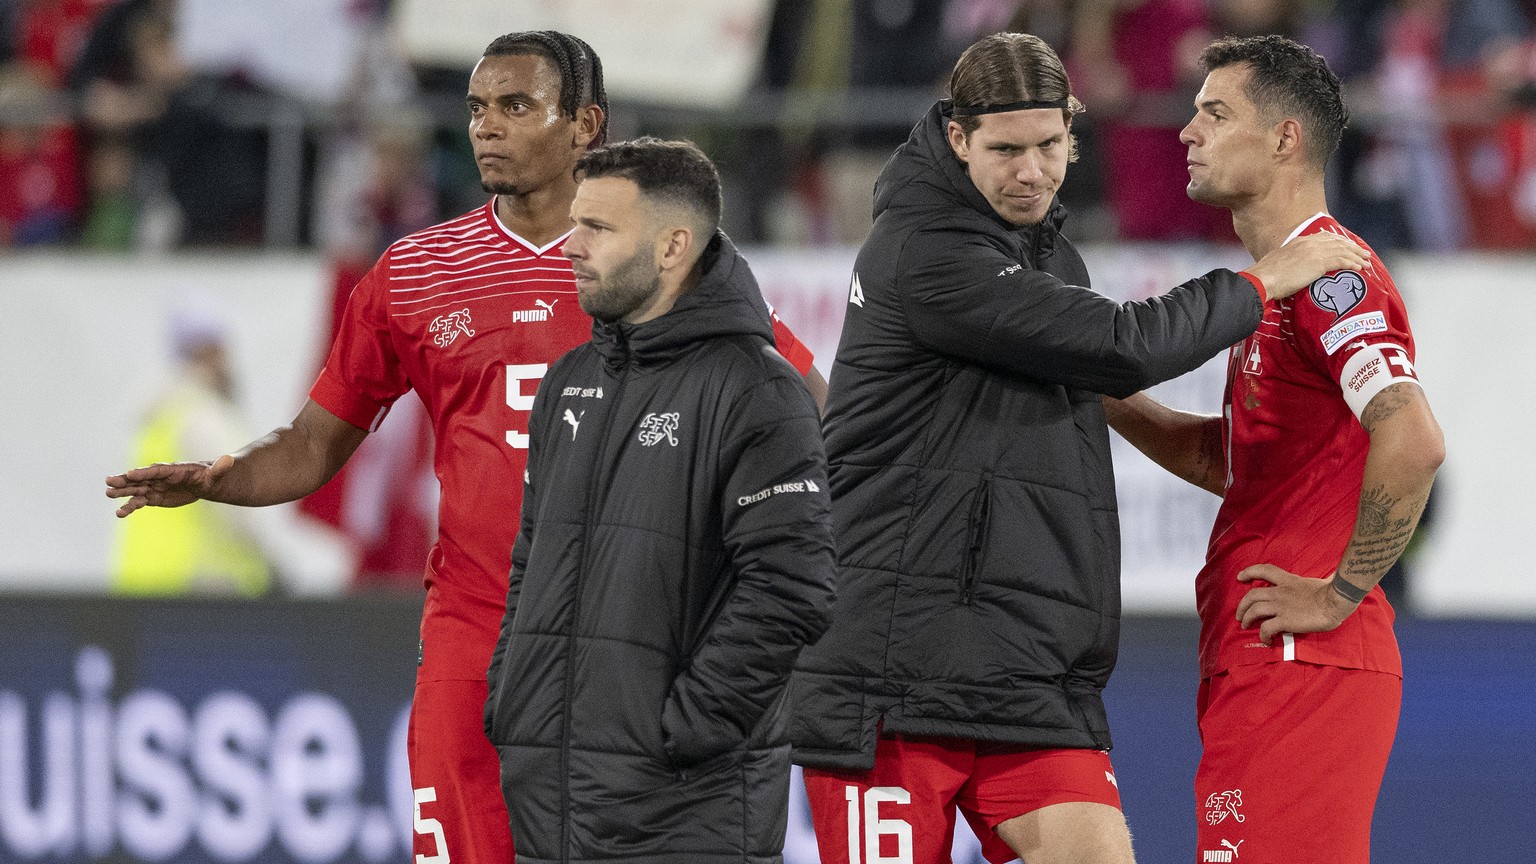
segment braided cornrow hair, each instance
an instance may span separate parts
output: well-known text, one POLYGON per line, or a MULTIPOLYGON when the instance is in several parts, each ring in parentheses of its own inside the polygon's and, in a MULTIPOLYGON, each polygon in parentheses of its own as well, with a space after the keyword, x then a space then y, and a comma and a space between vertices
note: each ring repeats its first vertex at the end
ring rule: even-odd
POLYGON ((604 86, 601 60, 588 44, 574 36, 556 31, 527 31, 507 34, 493 40, 484 52, 484 56, 537 55, 546 58, 556 68, 561 80, 560 111, 573 120, 584 105, 597 104, 603 112, 603 121, 592 146, 606 144, 608 132, 608 103, 604 86))

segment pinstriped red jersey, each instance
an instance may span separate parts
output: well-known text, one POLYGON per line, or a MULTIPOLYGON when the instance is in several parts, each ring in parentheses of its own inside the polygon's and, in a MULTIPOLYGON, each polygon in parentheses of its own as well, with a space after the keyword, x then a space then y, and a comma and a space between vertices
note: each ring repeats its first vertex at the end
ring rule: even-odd
MULTIPOLYGON (((1369 439, 1356 414, 1368 397, 1393 380, 1413 380, 1414 345, 1402 299, 1385 268, 1373 252, 1366 270, 1331 273, 1289 299, 1268 303, 1258 331, 1231 349, 1224 407, 1224 431, 1228 468, 1225 495, 1213 529, 1206 562, 1195 583, 1201 621, 1200 666, 1204 678, 1236 665, 1290 660, 1401 674, 1401 662, 1392 628, 1393 611, 1379 587, 1336 629, 1325 633, 1281 635, 1268 647, 1259 642, 1257 627, 1242 630, 1234 615, 1241 596, 1260 583, 1239 583, 1235 577, 1245 567, 1266 562, 1301 576, 1327 578, 1338 566, 1355 526, 1369 439)), ((1288 239, 1327 230, 1367 245, 1324 213, 1300 226, 1288 239)))
MULTIPOLYGON (((564 236, 539 248, 508 231, 495 217, 494 200, 458 218, 411 235, 392 245, 353 291, 327 361, 310 395, 315 402, 345 421, 372 431, 398 397, 414 387, 431 417, 435 438, 434 469, 441 487, 438 538, 427 559, 421 680, 483 679, 505 607, 511 548, 517 534, 527 450, 528 415, 540 379, 551 363, 591 337, 591 319, 580 309, 570 263, 561 253, 564 236)), ((811 356, 775 318, 774 330, 782 351, 803 373, 810 368, 811 356)))

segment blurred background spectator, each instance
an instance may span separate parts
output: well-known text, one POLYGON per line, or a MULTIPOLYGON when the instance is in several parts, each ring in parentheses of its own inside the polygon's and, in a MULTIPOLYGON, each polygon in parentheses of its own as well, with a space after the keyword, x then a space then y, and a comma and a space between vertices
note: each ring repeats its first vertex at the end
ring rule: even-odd
MULTIPOLYGON (((256 597, 278 592, 302 595, 332 595, 344 588, 353 574, 352 550, 341 536, 295 518, 291 507, 253 508, 207 503, 180 508, 154 508, 119 522, 111 585, 115 593, 137 596, 171 596, 190 595, 256 597)), ((228 348, 230 326, 215 296, 196 293, 180 299, 171 312, 168 335, 176 364, 164 390, 145 413, 129 460, 135 465, 203 459, 230 452, 253 440, 255 427, 243 418, 236 395, 236 381, 228 348)))
MULTIPOLYGON (((760 22, 761 61, 751 89, 731 108, 680 107, 645 98, 615 99, 615 133, 685 135, 705 142, 718 159, 734 202, 729 230, 745 242, 799 245, 856 244, 867 228, 870 186, 882 163, 931 99, 943 94, 945 74, 960 50, 981 34, 1007 28, 1034 31, 1062 50, 1089 111, 1076 122, 1083 163, 1062 191, 1082 239, 1231 241, 1220 212, 1188 202, 1178 134, 1200 80, 1197 52, 1215 34, 1283 33, 1314 44, 1344 76, 1355 119, 1330 178, 1338 213, 1379 247, 1436 250, 1467 248, 1522 249, 1536 245, 1536 59, 1527 0, 781 0, 760 22)), ((462 90, 472 61, 408 63, 393 30, 411 0, 269 0, 231 5, 211 0, 0 0, 0 245, 77 244, 107 249, 245 245, 318 248, 337 264, 341 285, 389 239, 474 206, 482 196, 463 141, 462 90)))

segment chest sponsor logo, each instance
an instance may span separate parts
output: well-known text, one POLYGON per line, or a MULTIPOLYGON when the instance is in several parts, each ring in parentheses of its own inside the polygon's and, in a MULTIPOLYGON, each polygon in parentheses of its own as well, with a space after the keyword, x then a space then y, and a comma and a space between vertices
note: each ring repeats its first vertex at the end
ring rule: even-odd
POLYGON ((678 443, 675 433, 681 421, 679 412, 656 413, 652 412, 647 414, 639 423, 638 440, 642 446, 651 447, 664 441, 675 448, 678 443))
POLYGON ((851 280, 849 302, 853 305, 863 307, 865 299, 859 276, 856 271, 851 280))
MULTIPOLYGON (((812 480, 806 480, 777 484, 749 495, 739 496, 737 504, 744 507, 758 502, 779 494, 792 493, 819 492, 821 487, 812 480)), ((1112 783, 1114 778, 1106 772, 1112 783)))
POLYGON ((600 387, 578 387, 573 386, 562 389, 562 397, 596 398, 600 399, 604 398, 604 390, 600 387))
POLYGON ((578 429, 585 412, 583 411, 576 415, 570 408, 564 410, 563 420, 571 426, 571 430, 572 441, 576 440, 578 429))
POLYGON ((512 315, 512 323, 520 323, 543 322, 548 320, 554 315, 554 307, 559 298, 552 301, 546 301, 542 299, 534 299, 534 309, 522 310, 513 310, 512 315))
POLYGON ((1023 268, 1023 264, 1014 264, 1002 270, 998 275, 1000 277, 1009 275, 1013 273, 1021 271, 1023 268))
POLYGON ((460 310, 444 314, 434 319, 429 326, 429 332, 434 335, 434 343, 441 347, 449 347, 461 334, 470 337, 475 335, 469 310, 465 308, 460 310))
POLYGON ((1205 805, 1205 818, 1208 824, 1213 825, 1222 824, 1229 816, 1237 823, 1244 822, 1246 817, 1239 811, 1242 805, 1242 791, 1237 789, 1213 793, 1206 798, 1205 805))
POLYGON ((1309 294, 1314 304, 1321 309, 1333 313, 1336 321, 1354 308, 1364 299, 1366 287, 1362 277, 1354 271, 1343 271, 1338 273, 1318 279, 1309 287, 1309 294))
POLYGON ((1374 333, 1387 332, 1388 328, 1384 313, 1377 311, 1354 316, 1336 323, 1321 335, 1320 340, 1325 351, 1330 357, 1353 338, 1374 333))
POLYGON ((1225 864, 1239 860, 1239 848, 1245 840, 1239 840, 1235 844, 1223 838, 1219 843, 1223 848, 1215 850, 1202 850, 1202 864, 1225 864))

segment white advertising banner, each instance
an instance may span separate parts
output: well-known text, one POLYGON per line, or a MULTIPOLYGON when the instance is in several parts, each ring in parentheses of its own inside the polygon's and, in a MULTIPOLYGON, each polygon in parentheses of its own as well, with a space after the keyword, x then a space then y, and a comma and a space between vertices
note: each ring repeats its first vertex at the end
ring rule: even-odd
POLYGON ((602 59, 607 92, 614 98, 655 103, 720 109, 733 105, 748 88, 760 64, 773 4, 767 0, 494 0, 402 0, 395 5, 394 20, 406 52, 413 62, 473 66, 491 40, 508 32, 549 29, 570 33, 588 42, 602 59))
MULTIPOLYGON (((148 259, 39 255, 0 259, 0 293, 8 312, 0 345, 0 466, 11 485, 0 514, 0 589, 102 589, 115 525, 101 479, 124 468, 141 414, 169 373, 167 314, 189 292, 215 292, 230 317, 242 407, 259 430, 290 420, 304 399, 322 355, 329 287, 318 260, 283 256, 194 256, 148 259)), ((1408 303, 1418 344, 1418 372, 1446 437, 1448 456, 1437 484, 1434 515, 1411 575, 1415 611, 1426 614, 1536 616, 1536 581, 1527 577, 1536 542, 1528 523, 1536 509, 1536 451, 1522 435, 1536 424, 1536 359, 1519 350, 1469 351, 1469 346, 1519 345, 1527 322, 1536 319, 1536 265, 1529 257, 1469 256, 1401 257, 1388 261, 1408 303)), ((1192 580, 1202 561, 1217 499, 1169 476, 1117 439, 1115 457, 1122 526, 1125 607, 1129 611, 1192 611, 1192 580)), ((830 373, 848 294, 854 250, 745 249, 769 301, 816 356, 821 371, 830 373)), ((1242 251, 1156 246, 1114 246, 1084 250, 1097 289, 1122 300, 1150 296, 1216 266, 1243 264, 1242 251)), ((1216 412, 1223 388, 1221 357, 1201 369, 1153 390, 1155 396, 1179 408, 1216 412)))
POLYGON ((183 61, 200 71, 244 75, 259 83, 302 98, 331 103, 342 98, 355 72, 363 34, 354 0, 264 0, 260 3, 230 3, 223 0, 180 0, 177 9, 177 47, 183 61))

